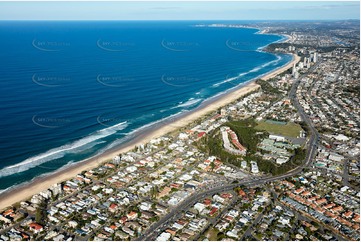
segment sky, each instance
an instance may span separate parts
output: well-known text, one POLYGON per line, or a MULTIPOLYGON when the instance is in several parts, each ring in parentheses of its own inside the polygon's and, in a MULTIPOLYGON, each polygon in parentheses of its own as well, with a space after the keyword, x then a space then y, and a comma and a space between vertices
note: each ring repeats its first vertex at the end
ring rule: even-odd
POLYGON ((118 1, 106 2, 86 1, 76 2, 36 1, 38 2, 29 1, 23 2, 20 1, 16 2, 0 2, 0 20, 329 20, 352 19, 360 19, 360 1, 321 1, 317 2, 313 1, 267 1, 209 2, 179 2, 175 1, 165 2, 140 1, 132 2, 118 1))

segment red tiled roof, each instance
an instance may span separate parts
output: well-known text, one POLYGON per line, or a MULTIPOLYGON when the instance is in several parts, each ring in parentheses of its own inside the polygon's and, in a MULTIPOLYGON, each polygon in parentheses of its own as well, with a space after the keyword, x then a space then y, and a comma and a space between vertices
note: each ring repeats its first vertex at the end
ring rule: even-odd
POLYGON ((344 213, 341 215, 347 218, 351 218, 353 213, 352 211, 348 211, 344 213))
POLYGON ((137 215, 137 213, 133 211, 131 211, 131 212, 127 214, 128 219, 129 218, 136 217, 137 215))
POLYGON ((305 205, 310 206, 312 203, 310 201, 306 200, 304 202, 305 205))
POLYGON ((342 206, 337 206, 339 207, 335 207, 331 209, 333 212, 339 212, 343 210, 342 206))
POLYGON ((311 192, 307 191, 305 191, 300 195, 303 196, 307 196, 311 195, 311 192))
POLYGON ((12 209, 10 209, 6 211, 3 213, 3 216, 7 216, 13 213, 15 211, 12 209))
POLYGON ((329 209, 335 206, 335 204, 334 203, 330 203, 324 206, 325 209, 329 209))
POLYGON ((326 210, 325 215, 333 219, 334 219, 338 216, 334 214, 329 211, 327 211, 326 210))
POLYGON ((178 224, 183 225, 187 224, 187 222, 185 220, 181 219, 180 218, 177 222, 178 224))
POLYGON ((35 230, 39 230, 43 229, 43 226, 36 223, 31 223, 30 222, 29 227, 35 230))
POLYGON ((177 183, 174 183, 170 185, 170 187, 175 188, 179 188, 181 185, 177 183))
POLYGON ((233 197, 232 194, 228 193, 225 193, 221 194, 221 197, 224 198, 232 198, 233 197))
POLYGON ((207 132, 201 132, 199 133, 198 133, 197 137, 198 135, 198 139, 199 138, 203 137, 206 133, 207 132))
POLYGON ((316 211, 317 211, 323 214, 325 211, 326 210, 320 207, 316 207, 316 211))
POLYGON ((211 204, 211 200, 209 199, 204 199, 204 202, 202 202, 206 205, 210 205, 211 204))
POLYGON ((230 129, 227 130, 227 131, 230 136, 231 136, 231 140, 234 145, 241 151, 243 151, 247 149, 239 143, 238 138, 234 131, 233 131, 230 129))
POLYGON ((240 196, 246 196, 246 194, 241 188, 238 193, 240 196))
POLYGON ((129 219, 125 216, 121 217, 123 218, 120 218, 119 222, 123 224, 129 219))
POLYGON ((358 223, 356 223, 351 227, 356 230, 360 230, 360 224, 358 223))
POLYGON ((305 190, 303 187, 300 188, 294 191, 295 194, 299 194, 305 190))
POLYGON ((352 225, 352 223, 340 217, 337 217, 336 220, 342 224, 347 225, 345 226, 351 227, 352 225))
POLYGON ((176 233, 176 231, 170 229, 166 229, 166 233, 167 232, 173 235, 173 237, 176 233))
POLYGON ((323 198, 321 199, 320 199, 314 202, 317 204, 320 205, 325 203, 328 201, 324 198, 323 198))
POLYGON ((112 209, 114 209, 118 207, 118 205, 113 203, 112 203, 109 208, 112 209))
POLYGON ((64 185, 63 188, 65 190, 70 190, 72 188, 66 185, 64 185))
POLYGON ((216 207, 213 207, 209 214, 210 214, 210 216, 214 215, 218 210, 216 207))
POLYGON ((29 237, 30 236, 25 233, 21 233, 21 234, 23 238, 24 239, 28 239, 29 237))
POLYGON ((314 204, 309 205, 314 209, 318 208, 317 207, 317 206, 318 205, 314 204))
POLYGON ((234 218, 228 215, 224 217, 224 219, 230 222, 234 220, 234 218))

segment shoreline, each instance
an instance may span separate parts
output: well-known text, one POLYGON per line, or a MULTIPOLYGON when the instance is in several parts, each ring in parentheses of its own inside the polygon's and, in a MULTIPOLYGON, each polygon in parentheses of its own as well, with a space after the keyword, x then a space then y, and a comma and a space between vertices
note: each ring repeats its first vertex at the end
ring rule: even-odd
POLYGON ((32 196, 46 190, 53 185, 72 178, 83 171, 92 169, 111 159, 118 154, 127 152, 131 150, 136 146, 147 143, 151 140, 167 134, 187 125, 203 116, 216 110, 226 105, 235 101, 248 93, 261 88, 255 81, 257 79, 267 80, 274 77, 290 68, 301 59, 298 55, 293 54, 292 60, 286 64, 268 73, 262 75, 245 83, 244 85, 230 90, 204 101, 200 106, 193 110, 182 114, 174 118, 174 120, 165 120, 165 126, 160 126, 163 122, 156 123, 131 135, 130 140, 111 148, 103 153, 75 163, 57 171, 37 177, 32 180, 9 189, 0 194, 0 208, 1 210, 14 204, 28 199, 32 196))
POLYGON ((216 100, 193 111, 191 111, 178 118, 174 121, 162 127, 157 127, 141 134, 133 139, 116 147, 110 149, 99 155, 86 159, 54 173, 38 177, 29 182, 4 192, 0 194, 0 208, 1 210, 15 203, 23 201, 38 193, 47 189, 53 185, 72 178, 83 171, 92 169, 97 167, 101 164, 119 154, 124 153, 129 151, 138 145, 147 143, 151 140, 159 137, 183 127, 205 115, 236 100, 240 97, 250 92, 257 90, 260 86, 253 81, 246 84, 245 86, 235 90, 220 97, 216 100))
POLYGON ((265 74, 265 75, 259 78, 259 79, 266 80, 270 79, 280 74, 290 68, 293 67, 294 64, 299 62, 301 59, 298 55, 294 54, 292 54, 292 60, 288 63, 275 70, 265 74))
MULTIPOLYGON (((0 209, 3 209, 16 203, 25 200, 38 193, 47 189, 54 184, 70 179, 85 170, 89 170, 99 166, 101 164, 119 154, 124 153, 132 149, 138 145, 147 143, 152 139, 157 138, 185 126, 190 123, 211 112, 215 111, 219 108, 231 103, 247 93, 257 90, 260 86, 253 80, 241 87, 219 96, 192 111, 188 112, 162 127, 151 128, 137 136, 133 139, 118 146, 110 149, 101 154, 79 162, 72 165, 59 171, 36 178, 30 182, 8 190, 0 194, 0 209)), ((259 79, 267 80, 283 72, 293 66, 293 64, 298 62, 300 58, 293 54, 293 59, 287 64, 269 73, 267 73, 262 77, 256 78, 259 79)))

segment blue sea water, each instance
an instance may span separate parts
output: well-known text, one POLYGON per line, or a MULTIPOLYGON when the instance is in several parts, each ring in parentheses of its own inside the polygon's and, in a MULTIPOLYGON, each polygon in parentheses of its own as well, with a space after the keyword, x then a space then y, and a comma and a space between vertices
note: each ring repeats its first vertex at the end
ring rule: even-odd
POLYGON ((0 101, 1 105, 0 120, 0 190, 6 189, 17 184, 29 181, 37 176, 54 171, 69 164, 91 156, 123 142, 137 129, 179 113, 194 109, 205 100, 285 64, 291 60, 290 55, 279 55, 263 52, 259 49, 273 42, 281 40, 282 36, 258 34, 256 29, 238 28, 208 28, 194 27, 201 22, 182 21, 178 22, 121 22, 111 21, 95 22, 87 21, 81 22, 1 21, 0 26, 0 101))

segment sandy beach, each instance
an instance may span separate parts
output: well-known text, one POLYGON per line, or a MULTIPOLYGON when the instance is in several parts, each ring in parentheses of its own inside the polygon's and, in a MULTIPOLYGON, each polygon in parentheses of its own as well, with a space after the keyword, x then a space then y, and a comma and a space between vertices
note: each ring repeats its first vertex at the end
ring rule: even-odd
POLYGON ((301 58, 298 55, 294 54, 293 55, 293 60, 284 66, 280 68, 275 70, 275 71, 268 73, 260 79, 267 80, 276 76, 288 69, 292 67, 293 67, 294 63, 298 63, 299 62, 301 58))
MULTIPOLYGON (((236 100, 242 96, 259 88, 259 86, 253 81, 240 88, 220 96, 211 102, 201 106, 195 110, 188 113, 168 124, 155 129, 151 129, 147 132, 142 132, 133 139, 117 148, 114 148, 100 155, 77 163, 64 169, 52 174, 36 178, 31 182, 15 188, 0 194, 0 209, 3 209, 17 202, 23 201, 40 192, 47 189, 52 185, 70 179, 85 170, 89 170, 98 166, 105 161, 111 159, 118 154, 126 152, 132 149, 137 145, 144 144, 155 138, 159 137, 186 125, 198 119, 202 116, 214 111, 236 100)), ((263 80, 267 80, 283 72, 291 67, 300 60, 300 57, 293 55, 293 60, 280 68, 262 77, 263 80)))

